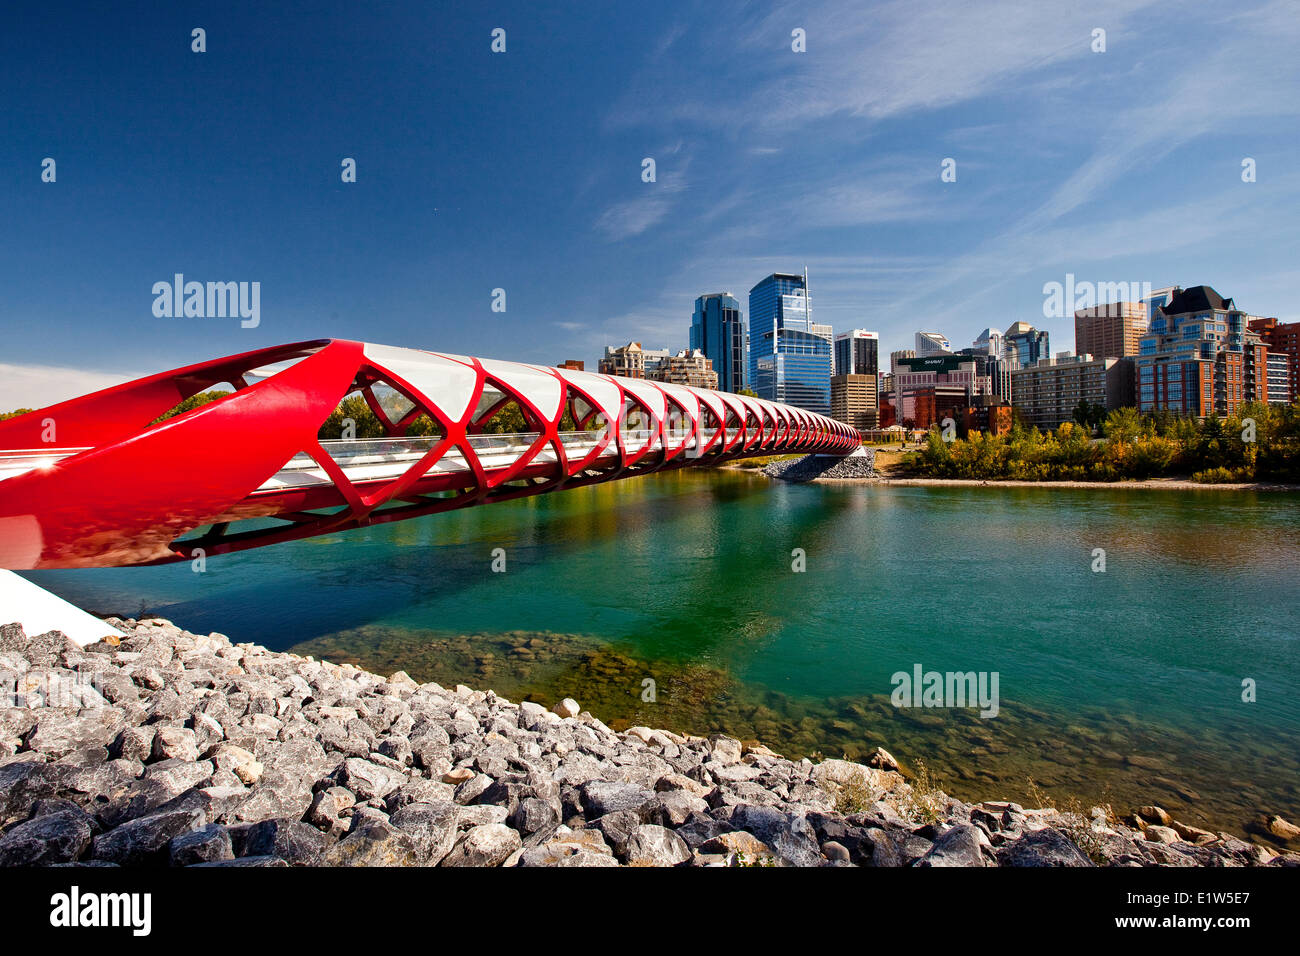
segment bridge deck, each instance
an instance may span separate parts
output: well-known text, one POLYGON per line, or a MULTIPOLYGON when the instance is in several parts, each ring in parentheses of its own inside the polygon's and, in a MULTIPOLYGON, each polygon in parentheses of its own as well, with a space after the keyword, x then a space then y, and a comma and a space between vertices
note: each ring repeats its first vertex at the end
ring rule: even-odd
MULTIPOLYGON (((398 478, 434 447, 437 436, 393 439, 333 440, 320 443, 351 481, 360 483, 398 478)), ((468 442, 486 472, 501 471, 517 463, 538 438, 540 433, 529 433, 469 436, 468 442)), ((333 484, 323 467, 305 453, 298 453, 256 490, 255 494, 268 494, 286 490, 333 484)), ((90 449, 80 448, 22 450, 0 457, 0 481, 43 468, 51 468, 64 460, 90 449)), ((580 460, 597 448, 603 439, 596 432, 559 432, 559 438, 570 461, 580 460)), ((426 474, 436 476, 471 471, 470 466, 459 447, 443 453, 426 474)), ((651 453, 663 446, 658 434, 648 430, 626 430, 621 438, 629 453, 640 453, 649 441, 651 453)), ((557 463, 555 449, 548 443, 529 461, 533 466, 557 463)), ((604 452, 595 458, 598 463, 618 456, 618 443, 608 440, 604 452)), ((669 435, 670 447, 676 447, 684 436, 669 435)), ((688 451, 698 444, 693 437, 685 444, 688 451)), ((733 440, 738 430, 727 430, 727 441, 733 440)))

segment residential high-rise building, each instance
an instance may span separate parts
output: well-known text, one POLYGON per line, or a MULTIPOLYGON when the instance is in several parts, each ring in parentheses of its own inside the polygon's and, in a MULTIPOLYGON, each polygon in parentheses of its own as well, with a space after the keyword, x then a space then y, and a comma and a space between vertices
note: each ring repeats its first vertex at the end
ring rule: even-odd
POLYGON ((747 385, 761 398, 793 405, 829 416, 832 339, 811 321, 806 281, 803 275, 777 273, 766 277, 751 289, 749 295, 749 326, 750 346, 747 385))
POLYGON ((1142 297, 1140 301, 1145 309, 1148 323, 1157 317, 1160 308, 1168 304, 1176 292, 1181 290, 1176 286, 1171 286, 1149 292, 1146 296, 1142 297))
POLYGON ((952 351, 950 342, 942 333, 917 331, 915 335, 915 351, 917 356, 926 356, 944 354, 952 351))
POLYGON ((603 374, 609 374, 632 378, 646 378, 671 354, 668 349, 657 350, 643 349, 640 342, 630 342, 626 345, 619 347, 606 346, 598 365, 598 371, 603 374))
POLYGON ((877 429, 879 422, 877 375, 847 373, 831 377, 831 417, 861 430, 877 429))
POLYGON ((1019 321, 1012 324, 1003 336, 1003 349, 1012 370, 1031 366, 1051 356, 1048 331, 1038 330, 1028 323, 1019 321))
POLYGON ((1034 365, 1012 371, 1014 407, 1020 410, 1027 422, 1042 429, 1051 430, 1066 422, 1073 421, 1075 411, 1083 401, 1092 406, 1100 406, 1109 411, 1134 404, 1134 368, 1132 359, 1111 357, 1104 358, 1066 353, 1055 358, 1044 358, 1034 365))
POLYGON ((834 375, 877 375, 879 368, 879 337, 877 333, 859 329, 855 329, 835 336, 834 347, 834 375))
POLYGON ((1079 354, 1090 354, 1097 358, 1134 356, 1138 354, 1139 340, 1149 329, 1148 309, 1143 302, 1119 302, 1099 305, 1075 312, 1075 351, 1079 354))
POLYGON ((690 332, 690 348, 701 352, 710 360, 718 381, 717 387, 730 392, 737 392, 745 387, 746 339, 744 324, 739 301, 728 292, 702 295, 696 299, 690 332))
MULTIPOLYGON (((1300 396, 1300 322, 1281 323, 1275 318, 1258 318, 1248 318, 1247 325, 1249 330, 1258 333, 1268 349, 1268 361, 1271 369, 1275 363, 1274 354, 1284 355, 1289 368, 1287 401, 1292 401, 1300 396)), ((1272 384, 1273 378, 1270 374, 1270 403, 1276 403, 1279 399, 1274 394, 1272 384)))
POLYGON ((648 379, 661 382, 711 389, 718 389, 719 376, 712 366, 711 360, 700 350, 678 351, 657 363, 655 367, 645 375, 648 379))
POLYGON ((1268 403, 1282 405, 1289 404, 1295 399, 1295 388, 1292 373, 1291 357, 1285 353, 1269 351, 1267 357, 1268 403))
POLYGON ((1248 328, 1248 315, 1235 307, 1232 299, 1222 297, 1212 288, 1205 285, 1175 290, 1168 303, 1160 307, 1150 324, 1149 332, 1141 338, 1137 361, 1137 406, 1140 412, 1167 410, 1198 417, 1231 415, 1244 401, 1268 402, 1267 349, 1259 333, 1248 328))

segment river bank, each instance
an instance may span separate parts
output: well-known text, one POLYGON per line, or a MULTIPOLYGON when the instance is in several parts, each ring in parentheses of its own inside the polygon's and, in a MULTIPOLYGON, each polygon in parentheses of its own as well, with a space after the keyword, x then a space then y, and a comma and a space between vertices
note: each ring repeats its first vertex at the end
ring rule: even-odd
POLYGON ((1207 491, 1300 492, 1300 485, 1265 483, 1202 483, 1184 479, 1158 478, 1107 482, 1070 480, 1050 481, 1031 481, 1008 479, 950 479, 907 477, 894 477, 879 475, 871 478, 856 478, 818 477, 811 479, 816 482, 834 485, 865 484, 898 487, 985 487, 989 486, 1008 487, 1089 489, 1099 488, 1127 490, 1207 491))
POLYGON ((1083 489, 1103 488, 1184 491, 1300 492, 1300 485, 1271 482, 1206 483, 1184 478, 1159 477, 1140 480, 1093 481, 1083 480, 953 479, 911 476, 900 473, 896 449, 883 449, 864 447, 864 456, 839 461, 825 456, 812 455, 777 459, 759 468, 745 467, 743 463, 728 463, 730 467, 756 471, 769 477, 796 482, 813 482, 831 485, 868 485, 902 487, 957 487, 1060 488, 1083 489))
POLYGON ((635 726, 618 734, 573 701, 514 703, 486 690, 418 683, 402 672, 387 676, 184 630, 163 619, 108 620, 123 636, 80 648, 56 632, 28 638, 16 624, 0 627, 0 669, 16 705, 0 710, 0 865, 660 866, 796 865, 935 866, 1239 866, 1300 864, 1300 856, 1175 821, 1160 807, 1144 807, 1125 823, 1103 808, 1027 808, 1012 802, 963 803, 932 787, 923 768, 906 779, 889 753, 879 749, 864 762, 787 760, 761 745, 715 734, 705 738, 635 726))

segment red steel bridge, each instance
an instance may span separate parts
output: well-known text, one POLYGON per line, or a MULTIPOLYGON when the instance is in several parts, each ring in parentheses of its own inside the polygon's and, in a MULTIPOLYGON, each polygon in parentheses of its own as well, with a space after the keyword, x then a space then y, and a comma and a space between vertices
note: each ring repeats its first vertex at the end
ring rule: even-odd
POLYGON ((860 447, 860 434, 843 423, 790 406, 718 391, 576 371, 341 340, 319 340, 248 352, 154 375, 0 422, 0 567, 12 570, 156 564, 214 555, 364 526, 691 465, 790 451, 845 455, 860 447), (385 437, 358 440, 333 413, 350 394, 364 399, 385 437), (166 419, 181 401, 224 385, 231 394, 166 419), (525 430, 501 435, 488 426, 508 409, 525 430), (327 419, 339 429, 339 437, 327 434, 327 419))

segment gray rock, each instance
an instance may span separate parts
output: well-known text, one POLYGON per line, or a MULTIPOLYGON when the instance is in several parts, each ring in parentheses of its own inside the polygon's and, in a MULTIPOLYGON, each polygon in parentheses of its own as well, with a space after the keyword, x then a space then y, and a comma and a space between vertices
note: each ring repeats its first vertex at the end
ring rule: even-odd
POLYGON ((851 863, 851 855, 848 849, 841 844, 835 841, 827 841, 821 845, 822 853, 829 863, 851 863))
POLYGON ((442 782, 420 778, 413 778, 386 797, 384 802, 387 810, 392 813, 409 804, 419 802, 436 804, 445 801, 453 801, 455 788, 442 782))
POLYGON ((387 737, 378 743, 377 752, 403 766, 410 766, 413 762, 413 749, 411 743, 404 737, 387 737))
POLYGON ((139 761, 143 763, 151 757, 157 728, 153 726, 141 726, 139 727, 128 727, 122 730, 110 749, 110 755, 114 757, 139 761))
POLYGON ((23 740, 25 748, 55 757, 91 747, 108 747, 124 727, 125 711, 116 707, 102 707, 84 711, 74 711, 50 708, 38 714, 35 725, 23 740))
POLYGON ((198 761, 199 751, 195 731, 184 728, 161 725, 157 727, 152 746, 152 759, 160 761, 175 759, 188 762, 198 761))
POLYGON ((480 826, 488 824, 504 824, 508 818, 508 813, 504 807, 488 804, 477 804, 460 807, 459 820, 459 827, 466 830, 476 826, 480 826))
POLYGON ((455 845, 462 808, 450 801, 440 801, 436 803, 415 802, 405 805, 391 816, 391 825, 410 836, 416 847, 420 866, 434 866, 441 862, 455 845))
POLYGON ((637 828, 642 825, 644 819, 634 810, 621 810, 597 818, 591 822, 590 827, 598 831, 607 843, 620 858, 625 857, 627 843, 637 828))
POLYGON ((467 805, 477 802, 480 797, 492 787, 495 782, 492 777, 485 774, 479 773, 472 778, 457 786, 454 795, 454 802, 463 805, 467 805))
POLYGON ((40 667, 74 667, 88 658, 81 648, 59 631, 49 631, 29 638, 24 635, 21 625, 4 625, 9 631, 0 631, 0 652, 11 651, 19 653, 30 665, 40 667))
POLYGON ((40 816, 11 828, 0 837, 0 866, 35 866, 78 861, 92 844, 93 830, 91 817, 78 809, 65 809, 40 816))
POLYGON ((195 864, 196 867, 285 867, 289 865, 284 861, 276 857, 248 857, 195 864))
POLYGON ((929 851, 914 864, 919 867, 980 867, 996 865, 989 839, 981 828, 967 824, 959 824, 940 834, 929 851))
POLYGON ((373 799, 382 799, 410 779, 406 775, 381 766, 373 762, 356 758, 346 758, 335 774, 333 783, 350 791, 362 802, 373 799))
POLYGON ((823 862, 815 832, 803 814, 786 813, 771 807, 740 806, 731 809, 729 820, 733 828, 751 833, 768 846, 783 860, 791 866, 818 866, 823 862))
POLYGON ((658 798, 659 822, 664 825, 675 827, 685 822, 694 813, 704 813, 708 808, 706 801, 685 790, 673 790, 660 793, 658 798))
POLYGON ((172 839, 205 824, 203 812, 195 810, 179 810, 145 816, 123 824, 105 834, 95 837, 93 843, 93 857, 123 865, 139 865, 155 862, 165 862, 167 846, 172 839))
POLYGON ((216 824, 210 824, 199 829, 181 835, 172 839, 169 845, 169 858, 172 866, 187 866, 231 860, 234 856, 230 834, 226 827, 216 824))
POLYGON ((710 755, 710 759, 719 764, 724 765, 738 764, 741 760, 743 749, 740 741, 720 734, 713 734, 708 738, 710 755))
POLYGON ((419 736, 412 736, 410 742, 413 758, 416 765, 427 770, 431 770, 440 765, 440 761, 449 759, 451 746, 449 735, 440 725, 426 722, 419 736))
POLYGON ((570 843, 551 843, 523 850, 516 865, 523 867, 615 867, 619 865, 618 861, 609 854, 595 852, 570 843))
POLYGON ((50 797, 63 788, 69 780, 77 774, 77 768, 48 764, 35 754, 29 759, 15 760, 0 766, 0 825, 28 818, 36 801, 50 797))
POLYGON ((671 830, 658 825, 646 824, 637 827, 630 836, 625 847, 625 861, 629 866, 675 866, 691 859, 691 851, 684 839, 671 830))
POLYGON ((996 852, 1000 865, 1020 867, 1087 867, 1095 865, 1072 840, 1058 830, 1050 827, 1027 833, 1014 842, 1007 845, 996 852))
POLYGON ((635 811, 642 821, 650 819, 657 804, 657 796, 655 792, 644 787, 626 783, 614 783, 602 781, 594 781, 583 784, 580 788, 584 810, 587 817, 591 819, 622 811, 635 811))
POLYGON ((530 834, 552 828, 560 823, 558 811, 547 801, 534 797, 524 797, 508 817, 509 825, 523 834, 530 834))
POLYGON ((273 856, 281 859, 290 865, 317 866, 323 862, 330 842, 325 834, 308 824, 295 819, 272 819, 259 822, 246 827, 237 856, 273 856))
POLYGON ((467 866, 499 866, 516 851, 522 849, 522 840, 517 832, 502 824, 488 824, 471 828, 459 839, 450 853, 441 862, 442 866, 462 867, 467 866))
POLYGON ((232 812, 233 818, 245 822, 254 823, 266 820, 280 818, 301 819, 311 807, 313 794, 304 787, 294 787, 283 782, 283 777, 278 775, 273 779, 268 779, 265 775, 232 812))
POLYGON ((340 842, 331 846, 326 855, 326 864, 331 866, 419 866, 420 854, 413 838, 385 821, 372 819, 364 822, 340 842))

